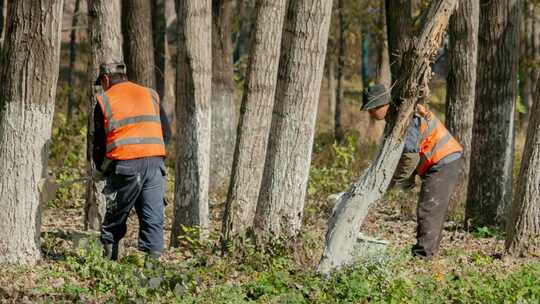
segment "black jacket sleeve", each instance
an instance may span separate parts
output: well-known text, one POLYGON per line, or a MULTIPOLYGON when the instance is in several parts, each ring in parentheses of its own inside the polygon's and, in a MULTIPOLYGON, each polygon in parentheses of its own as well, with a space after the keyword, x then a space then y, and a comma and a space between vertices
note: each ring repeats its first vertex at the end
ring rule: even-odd
POLYGON ((97 170, 101 170, 102 164, 103 164, 106 152, 106 136, 104 124, 104 116, 102 111, 99 105, 97 104, 94 110, 94 126, 93 149, 92 153, 94 164, 95 162, 97 170))

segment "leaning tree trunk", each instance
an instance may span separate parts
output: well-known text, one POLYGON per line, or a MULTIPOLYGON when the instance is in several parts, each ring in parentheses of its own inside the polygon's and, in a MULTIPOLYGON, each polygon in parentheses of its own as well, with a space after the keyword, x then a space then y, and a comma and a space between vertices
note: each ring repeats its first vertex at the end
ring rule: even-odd
POLYGON ((67 122, 70 123, 72 119, 73 113, 77 104, 75 85, 76 78, 75 73, 76 52, 77 46, 77 27, 79 22, 80 10, 80 0, 75 0, 75 4, 73 14, 70 35, 70 52, 68 74, 68 91, 69 89, 67 112, 67 122))
POLYGON ((461 144, 464 149, 458 182, 450 201, 450 210, 455 211, 456 207, 462 211, 466 200, 468 183, 474 107, 476 78, 478 33, 479 4, 477 0, 462 0, 450 20, 449 29, 450 42, 449 51, 449 69, 447 81, 446 114, 446 127, 461 144))
POLYGON ((400 70, 402 58, 405 51, 408 50, 408 46, 410 43, 410 36, 412 31, 411 0, 385 0, 386 23, 387 31, 389 57, 392 83, 394 83, 401 77, 398 74, 400 70))
POLYGON ((345 33, 346 27, 344 15, 344 11, 343 0, 338 0, 338 5, 337 9, 338 15, 338 42, 337 69, 336 68, 337 76, 337 82, 335 96, 336 96, 336 100, 334 116, 334 139, 339 142, 343 141, 344 137, 344 132, 341 117, 342 109, 344 102, 344 79, 345 57, 346 46, 345 45, 345 33))
POLYGON ((232 171, 232 175, 225 207, 223 226, 223 232, 224 240, 230 240, 237 235, 244 235, 247 229, 252 227, 263 173, 267 143, 275 94, 283 24, 286 12, 286 0, 258 0, 256 4, 256 19, 254 25, 252 43, 250 51, 248 68, 241 107, 232 171))
POLYGON ((479 41, 478 56, 479 62, 477 71, 476 96, 473 131, 470 170, 470 175, 466 208, 466 222, 476 226, 487 226, 501 224, 505 221, 512 197, 512 173, 514 158, 514 111, 517 92, 517 80, 519 49, 518 45, 519 31, 519 0, 481 0, 480 5, 479 41))
POLYGON ((182 226, 189 227, 195 227, 199 232, 199 236, 203 238, 207 237, 209 220, 208 199, 210 148, 211 109, 210 105, 212 72, 211 43, 211 0, 176 0, 176 6, 178 21, 178 44, 177 67, 177 91, 176 114, 177 121, 175 201, 171 240, 171 245, 175 247, 180 245, 179 237, 185 232, 182 226))
MULTIPOLYGON (((88 110, 88 127, 87 146, 88 174, 91 176, 96 167, 92 160, 94 131, 94 119, 93 115, 97 100, 96 95, 103 93, 101 87, 93 85, 94 80, 98 77, 99 71, 99 65, 106 62, 123 61, 121 25, 120 19, 121 13, 120 4, 120 0, 88 0, 88 17, 91 60, 89 74, 90 80, 92 81, 90 89, 92 95, 90 99, 88 110)), ((106 201, 102 193, 105 183, 89 181, 87 184, 85 210, 85 218, 84 223, 85 229, 99 230, 105 214, 106 201)))
POLYGON ((212 94, 211 101, 212 113, 211 142, 210 181, 210 190, 214 193, 225 190, 228 185, 230 177, 235 144, 236 130, 236 111, 234 99, 233 62, 232 27, 232 18, 233 0, 213 0, 213 4, 212 51, 212 94))
POLYGON ((295 237, 301 228, 306 190, 309 173, 317 110, 330 24, 332 1, 322 0, 290 0, 283 33, 276 94, 262 183, 258 201, 254 223, 256 236, 261 245, 276 237, 295 237))
POLYGON ((382 196, 388 187, 404 146, 404 136, 409 126, 420 91, 426 86, 431 76, 430 64, 441 43, 450 17, 457 3, 457 0, 434 0, 430 5, 419 35, 416 40, 402 58, 402 66, 396 86, 392 90, 392 97, 400 112, 393 108, 385 131, 385 137, 376 157, 369 167, 365 170, 360 179, 347 190, 338 200, 328 224, 325 249, 319 265, 319 272, 328 273, 335 269, 354 262, 358 232, 368 212, 370 206, 382 196))
POLYGON ((50 140, 59 64, 62 11, 62 0, 52 1, 35 1, 11 0, 9 9, 10 13, 2 60, 0 95, 0 173, 0 263, 12 263, 33 264, 40 259, 40 237, 41 216, 39 188, 47 174, 48 146, 50 140))
POLYGON ((540 79, 536 81, 536 89, 535 100, 533 103, 526 139, 516 195, 513 202, 511 222, 507 226, 507 232, 506 247, 508 251, 516 255, 522 256, 529 255, 539 257, 540 253, 540 161, 540 79))
POLYGON ((155 88, 154 53, 152 29, 152 8, 151 1, 147 0, 122 0, 122 31, 124 39, 124 45, 123 45, 127 70, 128 78, 137 83, 148 87, 155 88))
POLYGON ((165 100, 166 77, 167 51, 167 29, 165 5, 165 0, 152 0, 152 5, 151 9, 152 15, 152 32, 154 52, 155 68, 154 66, 155 80, 155 84, 156 90, 162 101, 165 100))

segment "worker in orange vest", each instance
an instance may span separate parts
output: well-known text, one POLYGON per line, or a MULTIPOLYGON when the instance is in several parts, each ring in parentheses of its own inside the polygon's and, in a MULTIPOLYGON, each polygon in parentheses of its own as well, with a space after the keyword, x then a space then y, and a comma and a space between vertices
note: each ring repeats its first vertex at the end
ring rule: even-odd
POLYGON ((106 183, 103 193, 106 197, 107 209, 101 229, 101 241, 104 246, 104 256, 113 260, 118 260, 118 244, 127 232, 127 219, 131 210, 135 208, 139 221, 138 249, 147 253, 147 259, 158 260, 164 248, 163 230, 164 226, 164 201, 166 174, 164 159, 166 152, 165 146, 170 137, 170 126, 157 93, 153 90, 128 81, 124 62, 108 62, 100 65, 99 76, 95 83, 102 86, 104 93, 97 97, 97 104, 94 111, 94 120, 95 130, 93 144, 93 158, 99 173, 105 177, 106 183))
MULTIPOLYGON (((417 242, 412 248, 413 255, 430 259, 438 253, 444 222, 446 220, 450 198, 457 182, 463 148, 452 136, 439 119, 422 104, 418 104, 410 126, 405 139, 405 146, 392 182, 405 188, 414 186, 415 173, 421 177, 422 183, 417 210, 417 242)), ((389 92, 383 85, 375 85, 368 90, 368 102, 361 108, 368 111, 371 117, 377 120, 385 119, 391 99, 389 92)))

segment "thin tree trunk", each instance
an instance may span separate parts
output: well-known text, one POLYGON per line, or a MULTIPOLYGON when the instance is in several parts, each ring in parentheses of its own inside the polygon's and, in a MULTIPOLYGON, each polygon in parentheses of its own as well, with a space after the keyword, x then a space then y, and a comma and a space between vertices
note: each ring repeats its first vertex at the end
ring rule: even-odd
POLYGON ((198 228, 200 238, 205 238, 208 233, 209 216, 208 203, 209 169, 210 155, 211 105, 212 57, 211 53, 212 9, 210 0, 176 0, 176 6, 178 21, 177 89, 177 97, 176 110, 177 124, 175 198, 174 215, 171 238, 171 245, 175 247, 180 245, 179 237, 185 233, 181 226, 198 228))
POLYGON ((517 92, 517 82, 519 47, 519 9, 518 0, 481 0, 480 5, 479 40, 478 53, 479 62, 477 71, 476 96, 473 131, 470 170, 470 175, 466 208, 466 222, 476 226, 489 226, 505 223, 512 197, 512 176, 514 157, 514 111, 517 92))
POLYGON ((152 0, 152 5, 151 9, 152 15, 152 32, 154 52, 155 68, 154 66, 155 87, 157 92, 163 101, 165 99, 166 77, 165 70, 167 62, 167 29, 165 7, 165 0, 152 0))
POLYGON ((77 31, 76 27, 78 26, 80 13, 80 0, 75 0, 75 5, 73 13, 72 22, 72 29, 70 33, 70 53, 68 73, 68 80, 69 94, 68 99, 67 116, 66 114, 68 124, 71 122, 73 115, 74 110, 78 104, 76 96, 75 83, 76 79, 75 72, 76 52, 77 44, 77 31))
POLYGON ((464 149, 459 178, 455 189, 450 201, 450 210, 455 211, 459 209, 463 211, 467 195, 467 190, 469 175, 469 170, 474 108, 475 94, 477 59, 479 2, 475 0, 462 0, 450 20, 449 33, 450 38, 447 86, 446 109, 446 126, 456 139, 460 142, 464 149))
MULTIPOLYGON (((96 96, 104 92, 100 86, 94 86, 94 80, 99 76, 99 64, 109 62, 117 62, 123 60, 122 46, 121 21, 121 13, 120 0, 87 0, 88 10, 89 38, 91 50, 90 53, 91 60, 89 74, 91 82, 90 92, 92 93, 88 107, 88 128, 87 145, 88 175, 91 176, 96 167, 92 160, 94 131, 94 119, 93 115, 96 104, 96 96)), ((101 193, 106 183, 89 181, 86 189, 85 220, 84 225, 86 229, 99 230, 105 214, 106 203, 105 198, 101 193)))
MULTIPOLYGON (((327 55, 327 77, 328 87, 327 89, 328 93, 328 105, 329 109, 328 111, 328 115, 330 119, 330 123, 329 124, 331 128, 330 133, 335 134, 335 129, 336 121, 335 123, 337 96, 336 66, 335 56, 329 52, 327 55)), ((331 41, 329 41, 329 46, 332 46, 331 41)))
POLYGON ((127 70, 128 78, 137 83, 148 87, 155 88, 155 70, 154 51, 152 29, 152 8, 151 1, 147 0, 122 0, 122 31, 124 39, 124 45, 123 45, 127 70))
POLYGON ((63 1, 10 1, 9 19, 2 59, 0 94, 0 184, 0 263, 10 263, 33 264, 40 259, 40 245, 41 215, 39 189, 47 175, 48 145, 50 140, 58 75, 63 1))
POLYGON ((538 257, 540 253, 540 162, 540 78, 536 82, 536 92, 529 123, 524 151, 515 199, 513 201, 511 222, 507 226, 507 233, 506 246, 507 250, 513 254, 521 256, 525 256, 529 255, 538 257))
POLYGON ((225 209, 223 225, 224 240, 230 240, 233 236, 245 234, 246 230, 252 227, 263 173, 268 137, 275 94, 283 25, 286 12, 286 0, 258 0, 256 4, 256 19, 254 25, 252 43, 250 51, 248 68, 242 101, 230 184, 225 209))
POLYGON ((404 55, 397 85, 392 90, 393 100, 398 109, 392 108, 388 120, 383 143, 376 157, 369 167, 365 170, 360 179, 354 184, 341 196, 336 205, 332 216, 329 221, 325 249, 319 265, 319 271, 326 273, 354 262, 357 253, 356 248, 358 232, 368 212, 370 206, 382 196, 388 187, 404 146, 404 136, 409 126, 420 91, 427 85, 431 75, 430 62, 439 48, 450 17, 457 3, 457 0, 436 0, 431 3, 416 41, 404 55))
POLYGON ((334 130, 334 136, 335 140, 339 142, 343 141, 344 137, 344 131, 342 125, 341 116, 344 98, 344 83, 345 49, 345 34, 346 26, 345 22, 344 13, 343 0, 338 0, 338 5, 337 9, 338 13, 339 28, 338 39, 338 46, 337 77, 336 96, 336 101, 334 123, 335 123, 334 130))
POLYGON ((235 39, 235 44, 233 56, 233 62, 237 63, 236 62, 249 52, 248 45, 249 47, 250 33, 253 24, 253 20, 252 15, 254 14, 253 3, 256 1, 250 0, 237 0, 238 15, 237 15, 240 20, 240 28, 235 39))
POLYGON ((7 11, 7 1, 3 0, 0 0, 0 47, 4 45, 3 44, 5 36, 6 27, 7 11))
POLYGON ((275 103, 272 119, 264 172, 254 221, 255 231, 259 243, 269 241, 275 237, 295 237, 299 232, 302 223, 304 203, 309 172, 319 97, 331 16, 332 1, 322 0, 290 0, 283 33, 275 103))
POLYGON ((412 32, 411 0, 385 0, 388 46, 392 83, 395 83, 399 77, 398 72, 399 74, 403 54, 407 50, 410 43, 410 36, 412 32))
POLYGON ((236 109, 234 100, 233 61, 232 28, 232 18, 233 0, 213 0, 212 53, 213 51, 212 68, 213 72, 212 77, 212 92, 211 103, 212 111, 210 179, 210 190, 214 193, 226 190, 228 186, 230 177, 235 144, 236 130, 236 109))
POLYGON ((366 90, 369 86, 370 81, 369 68, 369 46, 370 42, 369 35, 368 31, 365 25, 363 25, 360 30, 361 34, 361 56, 362 60, 361 69, 362 86, 363 90, 362 99, 364 103, 367 102, 367 90, 366 90))

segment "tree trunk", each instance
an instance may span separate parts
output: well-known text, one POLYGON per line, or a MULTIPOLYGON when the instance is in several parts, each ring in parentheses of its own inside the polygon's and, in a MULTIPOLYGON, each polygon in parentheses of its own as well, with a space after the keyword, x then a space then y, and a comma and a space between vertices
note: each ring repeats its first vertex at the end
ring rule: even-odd
POLYGON ((264 172, 254 222, 256 237, 261 244, 276 237, 293 237, 298 234, 302 223, 304 202, 309 172, 317 111, 331 15, 332 1, 322 0, 290 0, 283 33, 275 103, 272 119, 264 172))
POLYGON ((212 193, 223 191, 224 192, 228 186, 230 177, 235 144, 236 130, 236 109, 234 99, 235 87, 233 79, 233 59, 232 30, 232 9, 234 4, 232 0, 213 0, 212 57, 212 92, 211 103, 212 111, 210 179, 210 189, 212 193))
POLYGON ((40 237, 41 215, 39 189, 47 175, 48 147, 50 140, 58 75, 63 1, 21 1, 10 1, 10 13, 2 59, 0 94, 0 167, 0 222, 0 263, 10 263, 33 264, 40 259, 40 237))
MULTIPOLYGON (((336 71, 336 62, 335 57, 332 53, 328 53, 326 59, 327 57, 327 79, 328 85, 327 89, 328 93, 328 108, 329 106, 328 115, 330 120, 329 124, 331 128, 330 132, 335 133, 335 129, 336 121, 335 123, 337 97, 336 94, 337 90, 336 71)), ((329 41, 329 46, 332 46, 331 41, 329 41)))
POLYGON ((210 0, 176 0, 176 6, 178 21, 177 90, 176 116, 177 122, 175 201, 171 241, 171 245, 175 247, 180 245, 179 237, 185 232, 181 226, 198 228, 200 238, 205 238, 208 233, 209 216, 208 203, 209 169, 210 158, 211 98, 212 65, 211 44, 212 18, 210 0))
POLYGON ((154 66, 155 87, 157 92, 163 101, 165 98, 166 78, 165 76, 167 60, 167 29, 165 7, 165 0, 152 0, 151 6, 152 20, 152 32, 154 52, 155 68, 154 66))
POLYGON ((334 130, 334 136, 335 140, 339 142, 343 141, 344 137, 344 131, 342 125, 341 116, 343 104, 344 94, 344 83, 345 49, 345 34, 346 26, 345 22, 344 13, 343 0, 338 0, 338 5, 337 9, 338 13, 339 28, 338 39, 338 51, 337 74, 336 99, 335 113, 334 122, 335 123, 334 130))
POLYGON ((457 9, 450 19, 449 30, 450 41, 449 52, 446 105, 446 127, 461 144, 464 149, 459 178, 455 189, 450 201, 450 210, 456 211, 456 207, 462 211, 467 197, 467 187, 468 183, 473 120, 475 92, 477 60, 478 30, 479 2, 475 0, 462 0, 457 9))
POLYGON ((250 48, 249 62, 241 108, 230 184, 224 213, 223 230, 224 239, 228 240, 237 235, 244 235, 247 229, 252 227, 262 178, 266 154, 267 143, 276 88, 282 32, 286 9, 286 0, 258 0, 256 6, 256 19, 254 24, 252 44, 250 48))
POLYGON ((253 23, 252 15, 254 14, 253 3, 256 1, 250 0, 237 0, 238 16, 240 24, 239 30, 235 38, 235 46, 233 56, 233 62, 237 63, 236 62, 249 52, 248 47, 249 46, 250 34, 253 23))
POLYGON ((521 31, 522 35, 521 44, 520 69, 520 86, 522 101, 527 111, 521 118, 521 126, 523 130, 525 130, 530 116, 530 110, 532 103, 535 78, 534 77, 535 73, 534 72, 540 65, 540 59, 537 58, 540 56, 540 4, 536 4, 529 1, 522 1, 524 9, 522 27, 521 31))
MULTIPOLYGON (((96 102, 96 96, 104 91, 99 87, 92 84, 99 74, 99 65, 106 62, 123 61, 122 45, 121 22, 121 13, 120 0, 88 0, 88 17, 89 37, 91 52, 91 59, 89 75, 91 82, 90 92, 92 93, 88 109, 88 125, 87 148, 88 170, 88 175, 91 176, 96 167, 92 160, 94 131, 94 119, 93 115, 96 102)), ((87 184, 85 210, 85 229, 99 230, 105 214, 106 203, 105 198, 101 193, 105 185, 104 181, 95 183, 90 180, 87 184)))
POLYGON ((366 90, 369 86, 370 81, 369 68, 369 46, 370 42, 369 35, 368 31, 365 25, 363 25, 360 30, 361 34, 361 56, 362 60, 361 69, 362 87, 363 91, 362 96, 363 103, 367 102, 367 90, 366 90))
POLYGON ((122 31, 124 39, 124 51, 128 77, 131 80, 146 87, 155 88, 154 50, 152 32, 152 8, 151 1, 147 0, 122 0, 122 31))
POLYGON ((7 12, 7 1, 3 0, 0 0, 0 47, 4 45, 3 44, 5 37, 6 26, 7 12))
POLYGON ((68 99, 67 116, 66 114, 68 125, 72 119, 73 113, 78 104, 76 96, 75 83, 76 79, 75 72, 76 52, 77 44, 77 29, 80 13, 80 0, 75 0, 75 5, 73 13, 72 22, 72 28, 70 34, 70 53, 68 73, 68 82, 69 94, 68 99))
POLYGON ((393 83, 400 78, 398 74, 401 64, 402 56, 407 49, 410 42, 410 36, 412 32, 411 0, 385 0, 387 33, 388 41, 388 46, 392 83, 393 83))
POLYGON ((508 251, 516 255, 523 256, 529 255, 539 257, 540 251, 540 160, 540 79, 536 81, 536 92, 529 123, 521 166, 516 195, 513 202, 511 222, 507 226, 507 232, 506 247, 508 251))
POLYGON ((335 269, 353 263, 357 254, 356 247, 358 232, 366 216, 370 206, 382 196, 388 187, 402 152, 404 144, 404 137, 409 126, 420 91, 426 86, 431 76, 430 63, 439 48, 449 19, 457 3, 457 0, 436 0, 431 3, 416 41, 404 55, 398 81, 396 86, 392 90, 392 97, 399 110, 392 107, 388 120, 383 143, 376 157, 369 167, 365 170, 360 179, 347 190, 340 198, 334 208, 333 214, 329 221, 325 249, 319 265, 319 272, 328 273, 335 269))
POLYGON ((480 5, 480 15, 478 57, 479 61, 477 73, 476 96, 472 142, 470 170, 470 175, 466 208, 466 222, 476 226, 487 226, 501 224, 505 222, 512 197, 512 176, 514 157, 514 110, 517 93, 517 82, 519 47, 518 41, 519 35, 519 11, 518 0, 481 0, 480 5))

